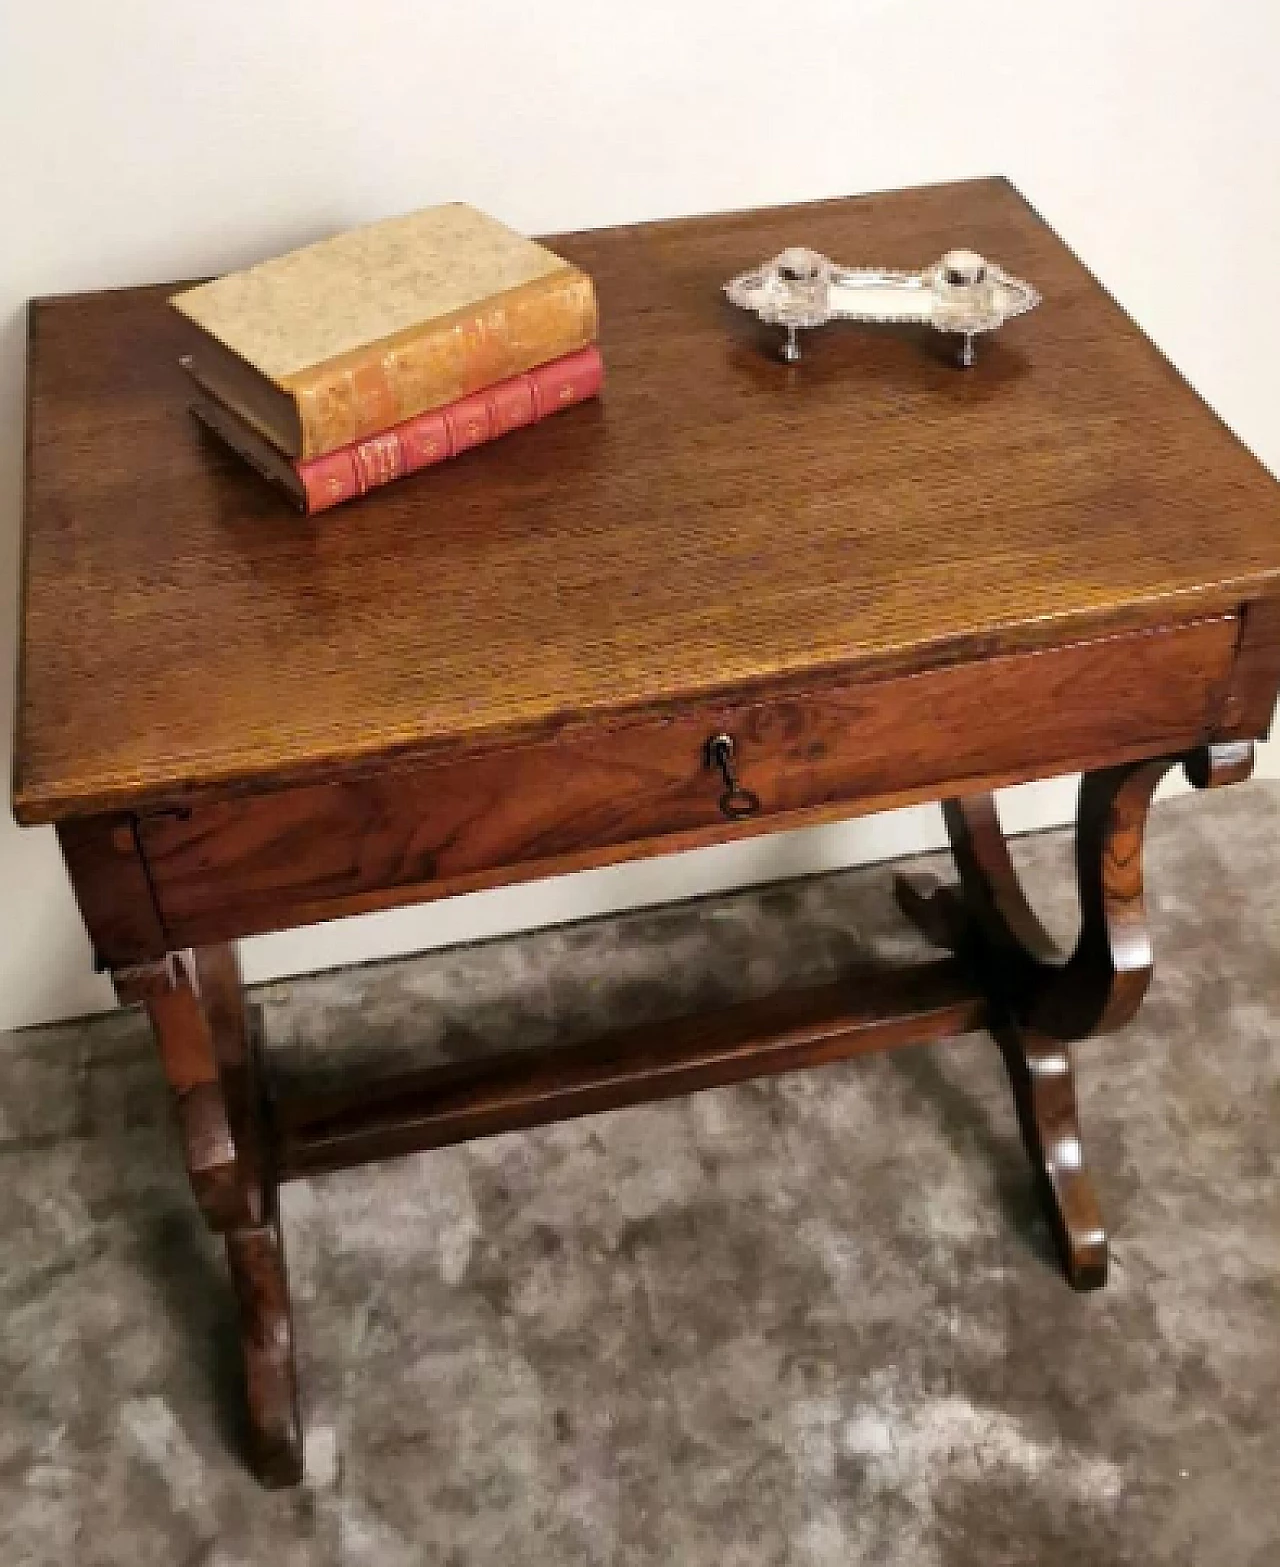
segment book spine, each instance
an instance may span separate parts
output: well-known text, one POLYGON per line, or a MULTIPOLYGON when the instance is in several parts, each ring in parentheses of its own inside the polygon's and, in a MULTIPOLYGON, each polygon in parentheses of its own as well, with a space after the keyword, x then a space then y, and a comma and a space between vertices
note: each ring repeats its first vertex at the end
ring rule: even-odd
POLYGON ((603 384, 603 360, 593 345, 507 379, 439 409, 420 414, 378 434, 317 458, 293 464, 307 496, 306 513, 311 516, 517 429, 598 394, 603 384))
POLYGON ((364 439, 422 413, 446 405, 490 385, 584 347, 594 340, 598 326, 596 299, 591 279, 577 268, 565 267, 484 302, 315 366, 281 383, 298 404, 302 460, 312 459, 364 439))

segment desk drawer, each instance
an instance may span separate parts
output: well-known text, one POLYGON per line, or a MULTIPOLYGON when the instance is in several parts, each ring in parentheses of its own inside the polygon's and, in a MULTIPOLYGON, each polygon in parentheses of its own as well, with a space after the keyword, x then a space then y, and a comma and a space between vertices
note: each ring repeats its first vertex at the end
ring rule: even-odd
POLYGON ((139 832, 163 922, 174 947, 303 923, 805 822, 833 818, 1192 746, 1208 738, 1217 724, 1236 643, 1237 617, 1222 617, 878 680, 838 678, 808 691, 760 700, 692 705, 673 715, 576 726, 551 740, 449 761, 194 806, 188 816, 144 818, 139 832), (707 742, 719 732, 732 736, 739 782, 758 798, 759 810, 740 822, 725 820, 719 802, 725 783, 706 760, 707 742))

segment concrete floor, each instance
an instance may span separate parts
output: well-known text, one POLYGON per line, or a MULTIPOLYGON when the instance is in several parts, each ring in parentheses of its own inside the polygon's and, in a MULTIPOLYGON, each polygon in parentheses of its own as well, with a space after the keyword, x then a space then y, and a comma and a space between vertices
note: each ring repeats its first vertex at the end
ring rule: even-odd
MULTIPOLYGON (((1051 1263, 994 1048, 979 1037, 627 1111, 291 1186, 284 1195, 309 1446, 308 1481, 294 1493, 262 1493, 238 1462, 238 1352, 221 1264, 188 1195, 156 1067, 137 1014, 26 1033, 0 1041, 0 1564, 192 1565, 619 1564, 971 1567, 1149 1564, 1276 1567, 1280 1541, 1280 787, 1258 783, 1158 807, 1149 841, 1150 900, 1161 966, 1145 1014, 1124 1034, 1079 1050, 1087 1143, 1114 1241, 1113 1281, 1101 1295, 1073 1296, 1051 1263)), ((545 1040, 835 972, 851 958, 915 950, 892 912, 886 872, 875 869, 267 988, 261 992, 274 1059, 285 1077, 545 1040)), ((1021 842, 1016 853, 1056 927, 1071 924, 1067 844, 1053 835, 1021 842)))

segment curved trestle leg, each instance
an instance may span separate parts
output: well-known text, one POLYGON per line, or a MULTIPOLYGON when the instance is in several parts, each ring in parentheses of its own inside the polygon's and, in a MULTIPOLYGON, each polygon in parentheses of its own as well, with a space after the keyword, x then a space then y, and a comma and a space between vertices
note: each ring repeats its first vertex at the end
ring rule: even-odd
POLYGON ((1180 761, 1196 787, 1212 787, 1249 777, 1253 747, 1234 743, 1084 774, 1079 797, 1076 854, 1081 916, 1080 934, 1071 957, 1064 962, 1022 892, 990 794, 946 802, 945 817, 959 876, 958 889, 899 878, 896 887, 899 904, 930 938, 972 962, 990 996, 997 1023, 993 1030, 1006 1064, 1023 1134, 1068 1279, 1078 1289, 1096 1288, 1106 1281, 1107 1243, 1099 1206, 1084 1161, 1068 1042, 1120 1028, 1136 1014, 1151 980, 1153 957, 1144 908, 1142 853, 1149 805, 1161 777, 1180 761))
POLYGON ((234 948, 220 945, 171 955, 154 963, 114 971, 114 979, 121 1001, 146 1005, 173 1098, 190 1179, 198 1203, 211 1228, 222 1235, 238 1304, 245 1366, 251 1462, 256 1474, 267 1485, 289 1485, 302 1478, 302 1452, 290 1303, 276 1203, 276 1188, 262 1127, 263 1095, 257 1059, 257 1040, 250 1036, 234 948))

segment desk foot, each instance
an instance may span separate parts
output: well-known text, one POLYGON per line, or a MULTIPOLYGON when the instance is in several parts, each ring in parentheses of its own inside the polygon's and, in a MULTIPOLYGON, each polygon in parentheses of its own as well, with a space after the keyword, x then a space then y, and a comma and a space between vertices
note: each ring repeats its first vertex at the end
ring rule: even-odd
POLYGON ((269 1486, 297 1483, 303 1471, 289 1292, 278 1218, 276 1177, 265 1127, 265 1104, 256 1040, 249 1028, 234 947, 225 945, 187 951, 113 973, 122 1003, 142 1002, 148 1013, 175 1108, 193 1192, 210 1228, 222 1235, 239 1310, 245 1368, 250 1460, 257 1476, 269 1486))
POLYGON ((239 1307, 245 1373, 250 1465, 261 1482, 270 1489, 298 1484, 303 1474, 303 1448, 286 1265, 278 1216, 273 1213, 270 1222, 229 1231, 225 1237, 226 1255, 239 1307))
POLYGON ((1107 1277, 1108 1245, 1099 1202, 1086 1165, 1078 1120, 1073 1068, 1066 1044, 1011 1026, 999 1027, 994 1034, 1007 1068, 1024 1144, 1036 1178, 1041 1203, 1069 1284, 1078 1291, 1101 1288, 1107 1277))
POLYGON ((899 905, 932 941, 952 951, 969 965, 992 1007, 992 1030, 1006 1061, 1023 1135, 1070 1283, 1078 1289, 1096 1288, 1106 1280, 1107 1246, 1100 1209, 1084 1164, 1068 1042, 1113 1031, 1133 1019, 1147 991, 1154 962, 1144 903, 1143 848, 1150 803, 1161 778, 1180 762, 1195 787, 1215 787, 1248 778, 1252 767, 1252 746, 1231 743, 1114 767, 1083 775, 1078 808, 1076 855, 1081 922, 1076 946, 1065 961, 1036 916, 1018 880, 991 795, 985 794, 946 802, 944 813, 959 877, 957 888, 899 876, 895 885, 899 905))
POLYGON ((965 948, 969 921, 966 909, 957 889, 942 883, 933 876, 899 873, 894 876, 893 886, 896 902, 903 915, 920 930, 932 944, 957 954, 965 948))

